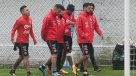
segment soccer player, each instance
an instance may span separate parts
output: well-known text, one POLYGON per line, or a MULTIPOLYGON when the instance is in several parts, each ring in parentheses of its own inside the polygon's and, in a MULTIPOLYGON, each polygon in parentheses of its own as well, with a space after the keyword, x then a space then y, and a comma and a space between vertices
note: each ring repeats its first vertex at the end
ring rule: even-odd
MULTIPOLYGON (((91 48, 92 51, 90 51, 89 55, 90 53, 90 58, 92 65, 94 69, 94 71, 99 72, 102 70, 96 63, 94 55, 94 49, 93 44, 91 48)), ((84 71, 84 67, 82 62, 80 68, 80 72, 83 72, 84 71)), ((86 10, 84 7, 83 11, 86 10)))
MULTIPOLYGON (((59 76, 60 75, 57 71, 57 63, 56 65, 59 50, 57 48, 58 44, 57 39, 57 29, 58 31, 57 26, 58 28, 57 16, 61 14, 61 13, 64 9, 64 7, 60 4, 56 4, 53 9, 50 10, 49 14, 45 16, 43 22, 41 32, 41 36, 43 40, 47 42, 47 44, 49 47, 51 53, 51 57, 47 60, 51 61, 52 65, 51 69, 52 67, 52 72, 53 76, 59 76)), ((44 71, 46 64, 42 64, 44 65, 41 65, 39 69, 43 72, 44 76, 45 75, 44 71)))
POLYGON ((75 19, 73 13, 75 9, 75 6, 73 4, 70 4, 67 6, 67 10, 64 11, 63 19, 64 18, 66 23, 65 24, 65 33, 64 38, 65 46, 66 50, 63 55, 64 57, 63 61, 61 62, 64 63, 66 56, 67 58, 67 59, 71 67, 72 67, 73 63, 71 55, 72 45, 72 36, 71 32, 72 26, 74 28, 76 20, 75 19))
POLYGON ((91 50, 93 46, 92 45, 94 35, 94 31, 96 31, 101 38, 102 39, 103 39, 103 35, 99 27, 95 16, 93 12, 95 7, 93 3, 84 3, 83 6, 83 12, 80 13, 77 19, 76 24, 76 29, 77 33, 78 43, 81 49, 83 55, 81 57, 76 64, 72 66, 73 70, 73 73, 76 74, 77 74, 77 69, 78 65, 82 63, 83 61, 84 63, 84 70, 83 74, 84 72, 83 76, 89 76, 88 72, 87 71, 88 62, 89 54, 92 50, 91 50))
MULTIPOLYGON (((72 67, 73 64, 71 56, 72 44, 72 39, 71 28, 75 26, 75 21, 76 21, 73 15, 74 9, 75 11, 75 6, 73 4, 69 4, 67 7, 67 10, 64 11, 63 18, 61 18, 65 20, 65 29, 64 33, 65 31, 64 38, 64 42, 65 44, 64 45, 65 51, 63 51, 61 64, 61 68, 62 68, 66 58, 67 56, 67 59, 71 67, 72 67)), ((63 70, 60 70, 64 73, 69 73, 63 70)), ((50 67, 50 65, 47 66, 50 67)), ((50 72, 49 69, 48 72, 50 72)))
POLYGON ((10 74, 13 76, 17 76, 16 75, 15 71, 21 62, 22 60, 24 65, 24 66, 27 72, 27 76, 33 76, 29 69, 29 60, 28 62, 29 56, 28 50, 29 44, 29 34, 32 38, 35 45, 37 42, 33 32, 32 21, 32 19, 28 16, 30 16, 30 12, 27 6, 25 5, 24 5, 20 7, 20 11, 22 15, 21 17, 17 19, 15 23, 11 32, 11 41, 14 45, 14 50, 16 50, 18 46, 19 52, 19 57, 13 66, 11 72, 10 70, 10 74), (17 38, 15 43, 14 38, 14 37, 16 30, 17 32, 17 38))
POLYGON ((56 18, 58 18, 57 23, 58 21, 58 26, 57 35, 58 49, 59 51, 57 59, 57 70, 59 73, 60 74, 64 74, 61 70, 62 66, 63 68, 62 59, 62 55, 65 50, 65 49, 64 45, 65 47, 64 41, 65 27, 65 21, 63 17, 63 12, 56 18))
MULTIPOLYGON (((89 54, 90 54, 90 58, 92 65, 94 69, 94 71, 99 72, 102 70, 96 63, 94 55, 94 48, 92 44, 91 49, 91 50, 89 54)), ((83 63, 81 63, 80 70, 80 72, 84 72, 84 68, 83 63)))

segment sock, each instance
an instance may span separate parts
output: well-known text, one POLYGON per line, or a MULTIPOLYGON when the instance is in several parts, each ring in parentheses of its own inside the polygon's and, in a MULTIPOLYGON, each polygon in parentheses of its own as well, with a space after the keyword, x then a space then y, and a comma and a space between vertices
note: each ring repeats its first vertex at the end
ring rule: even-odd
POLYGON ((43 64, 42 63, 42 68, 45 69, 45 65, 43 64))
POLYGON ((75 66, 78 67, 78 64, 76 62, 75 66))
POLYGON ((10 71, 13 73, 15 73, 15 70, 13 69, 10 71))

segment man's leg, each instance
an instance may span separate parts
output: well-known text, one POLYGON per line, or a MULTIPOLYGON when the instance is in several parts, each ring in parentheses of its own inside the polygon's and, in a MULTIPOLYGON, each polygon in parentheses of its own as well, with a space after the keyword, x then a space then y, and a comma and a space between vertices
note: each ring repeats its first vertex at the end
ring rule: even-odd
POLYGON ((88 57, 84 60, 84 64, 83 67, 84 65, 83 76, 88 76, 87 68, 88 66, 88 61, 89 55, 85 55, 88 57))
POLYGON ((19 65, 23 59, 24 58, 20 55, 18 59, 17 59, 10 72, 11 75, 14 76, 16 70, 19 65))
MULTIPOLYGON (((80 64, 86 60, 88 59, 88 55, 83 55, 78 61, 75 65, 72 66, 73 73, 76 74, 77 74, 77 68, 79 65, 80 64)), ((84 67, 85 65, 85 69, 87 65, 83 64, 84 67)), ((86 64, 87 64, 87 63, 86 62, 86 64)))
POLYGON ((59 53, 58 49, 58 45, 57 41, 51 41, 47 42, 47 43, 50 49, 50 51, 52 55, 51 59, 52 67, 51 65, 52 71, 53 76, 58 75, 59 76, 61 74, 58 74, 57 69, 57 63, 58 51, 59 53))
POLYGON ((78 61, 75 65, 72 66, 72 67, 74 74, 77 74, 77 69, 78 65, 82 63, 83 62, 84 62, 84 65, 84 66, 86 70, 86 66, 88 65, 85 65, 86 64, 88 64, 85 62, 87 62, 86 59, 88 59, 89 55, 87 54, 89 53, 88 44, 82 43, 84 44, 79 44, 80 47, 83 55, 78 61))
POLYGON ((97 71, 98 72, 102 70, 101 67, 100 69, 96 63, 94 55, 94 48, 92 44, 90 46, 90 58, 93 68, 94 66, 94 71, 97 71))
POLYGON ((57 71, 59 72, 60 71, 62 67, 61 68, 62 62, 61 58, 62 60, 62 55, 64 47, 65 46, 61 43, 58 44, 58 50, 60 51, 58 51, 57 64, 57 71))
POLYGON ((67 55, 66 54, 67 58, 67 59, 70 65, 71 68, 73 64, 73 63, 71 55, 72 45, 72 37, 70 36, 65 36, 64 38, 65 44, 67 55))
POLYGON ((88 76, 86 75, 88 75, 87 70, 88 63, 89 53, 89 44, 85 43, 87 44, 83 43, 78 45, 80 46, 80 47, 83 55, 75 65, 73 65, 73 68, 72 66, 74 74, 77 74, 77 69, 78 65, 82 63, 83 62, 84 62, 84 66, 83 64, 84 68, 84 75, 88 76))
POLYGON ((24 56, 23 63, 24 65, 24 69, 25 68, 28 73, 29 71, 29 59, 28 61, 29 57, 30 56, 24 56))
POLYGON ((20 51, 22 52, 23 60, 24 67, 27 72, 27 76, 33 76, 31 72, 30 73, 29 64, 29 55, 28 50, 29 44, 27 43, 22 43, 20 44, 21 48, 20 46, 20 51))
POLYGON ((58 54, 53 54, 51 59, 52 65, 52 69, 53 73, 57 72, 57 67, 56 62, 57 64, 57 58, 58 54))
POLYGON ((50 56, 47 61, 43 64, 42 63, 39 67, 40 72, 41 71, 44 76, 46 75, 45 70, 46 68, 48 72, 49 73, 53 72, 51 70, 51 57, 53 56, 50 56), (48 66, 49 66, 49 67, 48 68, 48 66))
POLYGON ((73 63, 71 55, 71 53, 67 53, 67 59, 70 65, 71 68, 73 64, 73 63))
POLYGON ((80 72, 84 72, 84 63, 82 62, 80 66, 80 72))

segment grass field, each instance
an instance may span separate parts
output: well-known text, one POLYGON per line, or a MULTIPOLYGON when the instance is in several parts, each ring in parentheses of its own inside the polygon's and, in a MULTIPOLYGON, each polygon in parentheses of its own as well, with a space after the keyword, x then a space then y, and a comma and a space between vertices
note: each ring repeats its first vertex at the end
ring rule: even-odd
MULTIPOLYGON (((94 76, 124 76, 124 74, 123 70, 112 70, 112 68, 102 68, 104 69, 100 72, 95 72, 91 69, 88 69, 89 73, 90 74, 94 76)), ((10 76, 9 71, 11 70, 9 69, 0 69, 0 76, 10 76)), ((36 76, 42 76, 42 74, 39 70, 35 68, 31 68, 32 73, 36 76)), ((17 72, 17 76, 26 76, 26 73, 24 69, 17 69, 16 74, 17 72)), ((72 70, 66 70, 70 73, 61 75, 62 76, 77 76, 75 75, 70 71, 72 70)), ((47 74, 46 76, 53 76, 51 74, 47 74)), ((79 76, 83 76, 82 73, 79 73, 79 76)), ((136 71, 135 74, 131 75, 132 76, 136 76, 136 71)))

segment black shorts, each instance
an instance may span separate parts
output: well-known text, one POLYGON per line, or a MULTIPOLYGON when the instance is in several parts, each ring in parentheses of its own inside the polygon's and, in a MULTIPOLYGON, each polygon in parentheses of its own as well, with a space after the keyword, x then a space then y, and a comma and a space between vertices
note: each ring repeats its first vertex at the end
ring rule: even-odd
POLYGON ((19 55, 24 56, 29 56, 28 50, 29 44, 27 43, 15 43, 14 48, 14 50, 17 50, 18 47, 19 51, 19 55))
POLYGON ((59 52, 58 45, 57 41, 55 41, 49 40, 51 41, 47 41, 47 44, 50 50, 51 54, 55 54, 59 52))
POLYGON ((92 43, 80 43, 79 45, 83 55, 87 55, 91 53, 91 51, 95 51, 93 49, 92 43))
POLYGON ((64 36, 64 38, 65 48, 66 52, 71 52, 72 48, 72 37, 70 36, 64 36))
POLYGON ((61 55, 64 50, 64 44, 62 43, 58 43, 57 46, 58 53, 61 53, 61 55))

